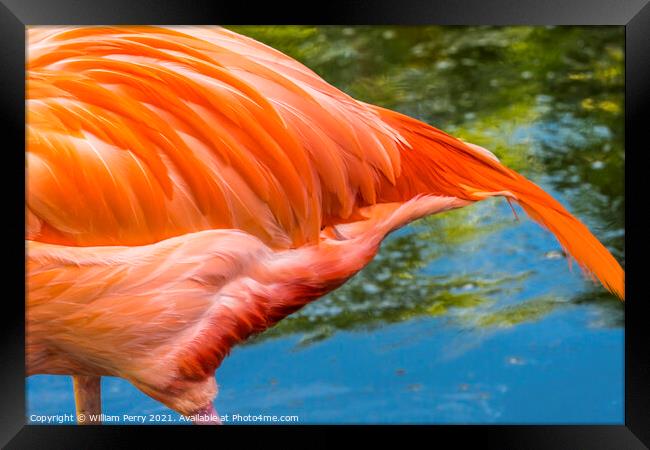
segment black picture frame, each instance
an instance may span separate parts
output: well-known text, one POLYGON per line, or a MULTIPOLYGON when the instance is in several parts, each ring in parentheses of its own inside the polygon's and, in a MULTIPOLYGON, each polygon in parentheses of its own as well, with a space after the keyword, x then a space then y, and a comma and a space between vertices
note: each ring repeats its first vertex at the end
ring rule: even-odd
MULTIPOLYGON (((213 439, 214 433, 246 432, 245 427, 107 426, 48 426, 26 425, 25 412, 24 343, 24 274, 24 193, 20 194, 20 183, 24 183, 24 162, 25 114, 24 95, 25 25, 84 24, 331 24, 539 25, 625 25, 626 67, 625 121, 626 162, 625 166, 626 210, 625 397, 625 425, 616 426, 454 426, 374 427, 370 434, 375 438, 401 431, 431 434, 427 439, 446 439, 458 446, 470 440, 499 448, 576 448, 603 449, 644 448, 650 445, 650 359, 648 328, 648 302, 640 290, 646 241, 643 225, 644 192, 642 155, 648 146, 645 134, 650 103, 650 0, 459 0, 453 1, 381 0, 293 4, 282 7, 274 3, 264 6, 233 2, 222 4, 207 0, 184 1, 124 0, 100 1, 66 0, 0 0, 0 120, 5 174, 2 200, 6 209, 2 223, 5 259, 1 317, 0 394, 0 443, 7 448, 98 448, 122 446, 136 436, 151 445, 153 438, 167 438, 169 433, 184 433, 183 442, 213 439)), ((299 427, 318 434, 308 442, 323 445, 332 435, 329 427, 299 427)), ((248 444, 269 441, 262 434, 247 433, 248 444)), ((286 431, 286 427, 264 427, 265 434, 286 431)))

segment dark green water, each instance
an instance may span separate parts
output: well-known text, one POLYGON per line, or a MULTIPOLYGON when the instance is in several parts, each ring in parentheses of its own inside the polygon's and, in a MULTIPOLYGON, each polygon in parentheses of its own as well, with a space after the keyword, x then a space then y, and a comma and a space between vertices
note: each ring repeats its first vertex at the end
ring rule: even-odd
MULTIPOLYGON (((569 266, 555 239, 519 212, 518 222, 505 201, 494 199, 463 209, 422 220, 389 237, 375 261, 342 288, 310 305, 233 352, 216 375, 222 390, 216 406, 220 412, 298 414, 302 423, 381 422, 500 423, 622 423, 623 416, 623 305, 569 266)), ((502 161, 544 187, 590 228, 624 265, 624 40, 623 27, 231 27, 295 57, 334 85, 358 99, 398 110, 493 151, 502 161)), ((29 414, 53 414, 73 411, 70 383, 66 378, 40 376, 28 380, 29 414)), ((105 379, 104 409, 113 414, 168 411, 121 380, 105 379)))

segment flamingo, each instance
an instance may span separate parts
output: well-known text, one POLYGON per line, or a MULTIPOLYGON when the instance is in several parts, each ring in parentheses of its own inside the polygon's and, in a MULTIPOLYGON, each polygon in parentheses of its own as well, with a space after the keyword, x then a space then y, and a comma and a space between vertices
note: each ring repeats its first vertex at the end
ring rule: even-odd
POLYGON ((100 376, 121 377, 155 400, 199 423, 219 423, 213 403, 218 390, 214 374, 232 347, 344 283, 373 259, 383 239, 391 232, 421 217, 467 206, 490 197, 503 197, 520 205, 530 217, 554 234, 562 247, 586 273, 624 301, 624 271, 612 255, 577 218, 535 184, 505 166, 488 150, 458 139, 411 117, 350 98, 295 60, 259 42, 220 27, 93 26, 89 27, 37 27, 28 29, 27 87, 26 202, 26 373, 72 375, 77 413, 101 413, 100 376))

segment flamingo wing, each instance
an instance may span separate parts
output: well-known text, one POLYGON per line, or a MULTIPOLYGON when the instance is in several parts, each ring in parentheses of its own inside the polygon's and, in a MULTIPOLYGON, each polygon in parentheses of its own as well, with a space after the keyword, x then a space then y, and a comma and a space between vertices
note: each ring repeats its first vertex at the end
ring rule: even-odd
POLYGON ((80 27, 30 30, 27 91, 28 113, 28 239, 77 246, 100 245, 144 245, 191 232, 212 229, 240 229, 257 237, 276 250, 318 242, 321 230, 328 225, 366 219, 359 209, 376 204, 407 201, 419 195, 445 196, 472 202, 500 194, 518 201, 531 216, 554 233, 567 252, 575 257, 582 268, 619 296, 624 297, 624 274, 619 264, 586 227, 537 186, 497 162, 489 154, 414 119, 355 100, 330 85, 300 63, 256 41, 219 27, 80 27))
POLYGON ((357 206, 376 203, 382 183, 394 183, 400 172, 399 135, 382 121, 376 111, 342 93, 296 61, 256 41, 218 27, 120 27, 50 28, 30 30, 27 91, 28 113, 28 239, 71 245, 143 245, 197 230, 232 228, 247 231, 276 248, 294 247, 317 240, 321 227, 329 221, 344 221, 354 216, 357 206))

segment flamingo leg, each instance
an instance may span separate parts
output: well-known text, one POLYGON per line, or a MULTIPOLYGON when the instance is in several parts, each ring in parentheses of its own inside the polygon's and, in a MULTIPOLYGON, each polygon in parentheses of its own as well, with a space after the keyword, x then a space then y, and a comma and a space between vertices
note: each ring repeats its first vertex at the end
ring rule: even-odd
POLYGON ((96 425, 101 424, 101 388, 100 381, 101 377, 97 376, 87 376, 75 375, 73 378, 73 383, 77 421, 78 425, 96 425))

